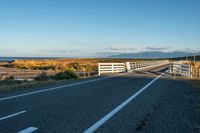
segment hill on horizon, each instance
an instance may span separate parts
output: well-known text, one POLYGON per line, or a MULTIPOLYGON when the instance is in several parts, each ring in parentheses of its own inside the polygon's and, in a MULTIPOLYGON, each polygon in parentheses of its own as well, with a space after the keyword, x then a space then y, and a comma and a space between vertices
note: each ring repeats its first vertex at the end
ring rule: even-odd
MULTIPOLYGON (((187 56, 191 56, 190 57, 195 55, 196 56, 200 56, 200 53, 179 52, 165 52, 155 51, 151 51, 149 52, 133 53, 129 53, 117 54, 108 56, 108 58, 134 58, 138 59, 136 58, 145 59, 155 59, 170 58, 185 58, 185 60, 187 56)), ((199 59, 198 57, 197 59, 199 59)))

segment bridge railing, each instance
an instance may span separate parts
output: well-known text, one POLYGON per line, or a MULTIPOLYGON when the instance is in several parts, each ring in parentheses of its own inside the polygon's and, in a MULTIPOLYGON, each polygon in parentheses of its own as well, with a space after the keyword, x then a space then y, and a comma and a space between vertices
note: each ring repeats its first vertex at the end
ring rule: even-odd
POLYGON ((192 78, 192 73, 191 64, 187 63, 183 61, 178 61, 170 63, 169 69, 169 73, 172 74, 179 76, 182 76, 192 78))
POLYGON ((148 68, 157 67, 162 65, 166 65, 170 63, 169 62, 168 60, 159 60, 157 61, 148 61, 134 62, 126 62, 127 70, 128 71, 138 70, 142 70, 148 68))
POLYGON ((157 67, 159 66, 168 64, 170 62, 167 60, 159 60, 157 61, 145 61, 133 62, 117 63, 99 63, 98 66, 98 75, 104 74, 107 73, 112 73, 125 72, 129 71, 128 72, 136 70, 140 70, 152 67, 157 67))
POLYGON ((100 75, 106 73, 113 73, 126 72, 126 68, 125 63, 99 63, 98 66, 98 75, 100 75))

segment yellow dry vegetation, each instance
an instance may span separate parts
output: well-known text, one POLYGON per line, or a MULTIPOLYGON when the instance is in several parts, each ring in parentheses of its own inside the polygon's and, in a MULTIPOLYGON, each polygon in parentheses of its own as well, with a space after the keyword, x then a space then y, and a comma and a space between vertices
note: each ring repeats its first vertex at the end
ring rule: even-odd
POLYGON ((133 61, 137 61, 139 60, 127 59, 107 59, 101 58, 103 59, 89 58, 77 58, 79 59, 71 58, 68 58, 64 59, 45 59, 23 60, 17 60, 11 64, 15 67, 23 69, 40 70, 61 70, 70 69, 88 71, 97 69, 97 66, 99 62, 124 62, 128 61, 133 62, 133 61))
POLYGON ((46 59, 42 60, 42 59, 40 60, 16 60, 16 61, 12 63, 14 67, 26 69, 47 69, 60 70, 72 68, 75 66, 73 65, 77 65, 77 67, 82 67, 86 66, 95 67, 97 66, 97 60, 91 59, 46 59))
POLYGON ((188 64, 192 65, 191 66, 192 78, 195 79, 200 79, 200 62, 186 61, 187 60, 183 61, 183 63, 188 64))
POLYGON ((200 62, 193 62, 191 63, 192 67, 192 72, 193 78, 198 79, 200 79, 200 62))

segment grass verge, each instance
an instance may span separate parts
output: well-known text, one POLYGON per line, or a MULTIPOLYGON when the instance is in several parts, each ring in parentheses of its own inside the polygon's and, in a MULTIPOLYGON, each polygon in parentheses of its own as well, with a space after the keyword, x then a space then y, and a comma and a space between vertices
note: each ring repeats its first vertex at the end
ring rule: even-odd
POLYGON ((11 77, 10 77, 3 81, 0 81, 0 93, 4 93, 14 91, 16 91, 28 89, 37 89, 43 87, 55 85, 59 84, 59 85, 63 83, 70 82, 68 81, 79 79, 79 77, 74 71, 66 70, 68 71, 61 72, 53 76, 47 76, 47 74, 46 73, 42 73, 36 77, 34 81, 18 81, 13 79, 15 78, 11 77))

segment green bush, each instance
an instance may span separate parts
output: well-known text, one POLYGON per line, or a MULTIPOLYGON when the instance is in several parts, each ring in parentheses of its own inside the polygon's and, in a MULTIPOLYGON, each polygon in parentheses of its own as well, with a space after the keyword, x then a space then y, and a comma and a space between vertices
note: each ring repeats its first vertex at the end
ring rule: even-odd
POLYGON ((36 77, 35 76, 35 80, 40 81, 45 81, 49 79, 48 74, 47 76, 46 72, 42 72, 41 74, 36 77))
POLYGON ((15 80, 13 76, 9 76, 11 77, 8 77, 4 80, 7 81, 14 81, 15 80))
POLYGON ((68 66, 68 67, 73 69, 76 70, 80 70, 81 69, 81 65, 77 62, 71 62, 73 63, 69 63, 68 66))
POLYGON ((57 68, 54 66, 35 66, 31 69, 36 70, 55 70, 57 68))
POLYGON ((14 80, 16 79, 12 76, 9 76, 11 77, 7 77, 5 80, 1 80, 0 82, 0 86, 3 85, 8 85, 9 86, 13 84, 20 84, 24 81, 14 80))
POLYGON ((53 79, 58 80, 71 79, 78 79, 79 78, 77 74, 73 71, 69 70, 66 70, 66 71, 59 73, 51 77, 53 79))

